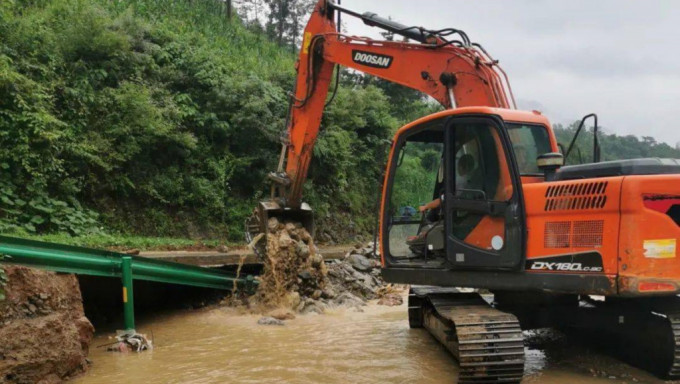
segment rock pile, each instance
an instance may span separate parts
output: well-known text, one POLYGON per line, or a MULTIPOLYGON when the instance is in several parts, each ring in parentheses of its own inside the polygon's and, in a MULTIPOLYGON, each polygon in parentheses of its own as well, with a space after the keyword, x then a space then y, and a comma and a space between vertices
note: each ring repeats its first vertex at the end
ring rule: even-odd
POLYGON ((381 276, 380 270, 381 266, 378 253, 374 251, 373 243, 369 243, 365 245, 357 244, 354 249, 346 254, 343 260, 331 262, 328 266, 329 274, 329 279, 334 287, 338 290, 344 290, 365 301, 368 300, 379 299, 378 304, 392 306, 401 305, 403 301, 401 292, 403 291, 402 287, 398 287, 385 283, 381 276))

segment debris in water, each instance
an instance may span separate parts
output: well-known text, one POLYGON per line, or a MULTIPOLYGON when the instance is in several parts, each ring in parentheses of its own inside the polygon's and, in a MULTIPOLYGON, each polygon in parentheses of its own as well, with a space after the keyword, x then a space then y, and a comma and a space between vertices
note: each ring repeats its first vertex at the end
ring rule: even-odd
POLYGON ((273 325, 282 326, 286 324, 281 320, 277 319, 276 319, 272 317, 263 317, 258 320, 258 324, 261 325, 273 325))
POLYGON ((117 341, 108 347, 106 351, 115 352, 120 352, 124 353, 129 352, 140 352, 153 349, 153 344, 151 340, 149 340, 145 334, 133 333, 125 331, 118 331, 115 337, 117 341))
POLYGON ((290 320, 295 319, 295 315, 292 311, 287 309, 280 308, 272 311, 268 314, 268 316, 279 320, 290 320))

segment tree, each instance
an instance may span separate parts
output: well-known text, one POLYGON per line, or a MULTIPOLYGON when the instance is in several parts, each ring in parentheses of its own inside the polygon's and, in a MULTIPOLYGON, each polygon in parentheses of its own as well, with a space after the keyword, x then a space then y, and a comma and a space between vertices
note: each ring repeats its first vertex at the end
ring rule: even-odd
POLYGON ((642 136, 643 142, 644 144, 649 146, 652 147, 657 145, 655 138, 648 136, 642 136))
POLYGON ((237 7, 238 13, 242 20, 248 25, 255 25, 262 26, 265 13, 266 6, 263 0, 234 0, 237 7))
POLYGON ((304 21, 315 3, 311 0, 263 0, 267 6, 269 11, 265 28, 269 37, 276 41, 280 46, 289 45, 297 48, 304 21))

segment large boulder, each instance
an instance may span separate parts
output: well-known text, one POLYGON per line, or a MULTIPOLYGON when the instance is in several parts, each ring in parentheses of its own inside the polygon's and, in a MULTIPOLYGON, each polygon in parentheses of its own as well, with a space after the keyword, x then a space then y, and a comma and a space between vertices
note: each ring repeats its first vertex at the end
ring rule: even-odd
POLYGON ((362 272, 367 272, 372 270, 372 269, 377 267, 376 263, 372 260, 371 260, 364 256, 359 254, 351 254, 347 256, 346 261, 355 269, 362 272))

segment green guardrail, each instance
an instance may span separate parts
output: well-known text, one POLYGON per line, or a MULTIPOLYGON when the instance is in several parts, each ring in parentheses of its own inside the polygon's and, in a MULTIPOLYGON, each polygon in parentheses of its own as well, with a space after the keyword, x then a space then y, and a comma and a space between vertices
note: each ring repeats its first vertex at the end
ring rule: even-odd
POLYGON ((231 290, 235 287, 251 292, 258 283, 251 275, 241 279, 228 272, 216 269, 200 267, 133 256, 110 251, 0 236, 0 256, 0 262, 10 264, 20 265, 60 272, 107 277, 118 277, 122 279, 125 327, 129 332, 134 330, 134 313, 133 280, 140 280, 226 290, 231 290))

